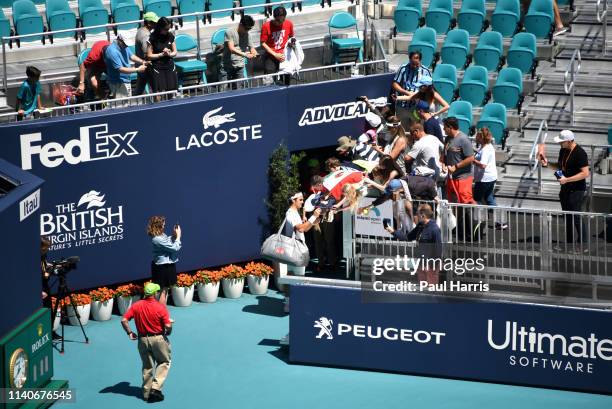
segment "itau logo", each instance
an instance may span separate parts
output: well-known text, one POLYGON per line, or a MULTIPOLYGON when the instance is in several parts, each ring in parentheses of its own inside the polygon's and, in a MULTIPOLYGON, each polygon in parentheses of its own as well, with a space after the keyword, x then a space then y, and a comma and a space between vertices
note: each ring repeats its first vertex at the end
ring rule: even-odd
POLYGON ((333 329, 333 320, 329 319, 325 317, 322 317, 314 322, 314 327, 319 329, 319 334, 315 337, 320 340, 323 336, 327 336, 325 339, 329 340, 333 339, 332 331, 333 329))

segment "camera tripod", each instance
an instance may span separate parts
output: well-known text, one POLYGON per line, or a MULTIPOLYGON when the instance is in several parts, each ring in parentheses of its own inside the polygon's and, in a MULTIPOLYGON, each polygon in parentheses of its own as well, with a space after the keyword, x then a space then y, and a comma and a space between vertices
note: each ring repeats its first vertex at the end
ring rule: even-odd
MULTIPOLYGON (((56 303, 52 310, 52 323, 54 322, 57 315, 58 309, 62 300, 69 296, 71 305, 78 321, 86 343, 88 344, 89 340, 82 325, 77 307, 66 281, 66 277, 65 273, 59 273, 58 278, 59 282, 56 303)), ((61 327, 61 343, 60 354, 64 354, 64 334, 65 318, 67 318, 67 306, 63 306, 60 311, 61 311, 60 321, 61 327)))

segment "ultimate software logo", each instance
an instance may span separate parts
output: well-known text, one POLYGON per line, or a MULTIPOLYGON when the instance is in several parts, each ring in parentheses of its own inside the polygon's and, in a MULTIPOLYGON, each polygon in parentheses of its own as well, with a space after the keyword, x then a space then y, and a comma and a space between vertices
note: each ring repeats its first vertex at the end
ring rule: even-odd
POLYGON ((332 331, 333 329, 333 321, 325 317, 322 317, 314 322, 314 327, 319 329, 319 333, 315 338, 320 339, 324 336, 326 336, 326 339, 329 340, 333 339, 332 331))

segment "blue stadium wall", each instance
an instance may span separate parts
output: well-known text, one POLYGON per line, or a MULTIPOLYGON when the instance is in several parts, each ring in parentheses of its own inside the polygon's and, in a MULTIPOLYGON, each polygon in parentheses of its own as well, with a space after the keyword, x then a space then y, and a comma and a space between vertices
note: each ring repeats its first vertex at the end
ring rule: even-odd
POLYGON ((41 201, 40 233, 53 239, 50 260, 75 255, 82 257, 77 271, 71 274, 70 283, 74 290, 144 278, 149 275, 151 255, 150 241, 145 230, 150 215, 166 215, 168 230, 178 221, 183 228, 183 245, 178 266, 181 271, 258 258, 266 212, 264 201, 267 196, 267 167, 271 152, 284 140, 292 151, 334 145, 338 137, 344 135, 357 136, 363 129, 366 106, 354 100, 360 95, 377 98, 388 94, 391 77, 387 74, 285 88, 277 87, 227 93, 132 108, 14 124, 0 127, 2 142, 1 157, 46 180, 41 201))

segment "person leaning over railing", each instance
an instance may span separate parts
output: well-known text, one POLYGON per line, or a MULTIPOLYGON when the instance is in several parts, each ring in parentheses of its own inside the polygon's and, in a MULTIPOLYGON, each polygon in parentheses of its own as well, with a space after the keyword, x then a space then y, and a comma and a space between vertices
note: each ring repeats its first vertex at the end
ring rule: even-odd
MULTIPOLYGON (((219 67, 219 81, 222 82, 229 80, 242 79, 244 75, 246 61, 255 58, 258 54, 249 36, 249 32, 253 27, 255 23, 252 17, 248 15, 243 15, 237 28, 229 28, 225 30, 224 39, 223 60, 219 67)), ((231 88, 236 89, 237 84, 233 83, 231 88)))
MULTIPOLYGON (((156 24, 155 29, 149 38, 147 53, 147 60, 151 61, 151 65, 149 69, 149 77, 152 89, 154 93, 174 90, 178 90, 178 79, 173 57, 177 56, 177 51, 174 34, 170 32, 171 26, 171 21, 165 17, 161 17, 156 24)), ((155 100, 160 101, 162 96, 157 96, 155 100)))
MULTIPOLYGON (((422 77, 431 77, 431 71, 426 67, 421 64, 422 54, 420 51, 413 51, 409 53, 409 62, 401 66, 395 74, 392 84, 392 88, 395 92, 396 97, 404 95, 410 97, 417 93, 419 89, 418 85, 422 77)), ((396 104, 396 115, 400 118, 401 122, 405 129, 408 129, 412 121, 412 109, 409 105, 408 101, 400 101, 396 104)))
POLYGON ((104 56, 106 49, 111 43, 105 40, 101 40, 94 43, 85 59, 81 64, 79 68, 79 84, 77 90, 77 94, 81 95, 85 95, 87 83, 91 86, 96 98, 101 99, 106 99, 100 84, 101 76, 106 70, 106 64, 104 56))
POLYGON ((130 73, 144 72, 149 63, 134 55, 130 50, 122 33, 120 33, 114 42, 107 47, 104 52, 104 57, 106 66, 107 82, 110 89, 111 93, 114 98, 124 98, 131 96, 131 84, 130 73), (130 66, 130 61, 143 64, 137 68, 130 66))

